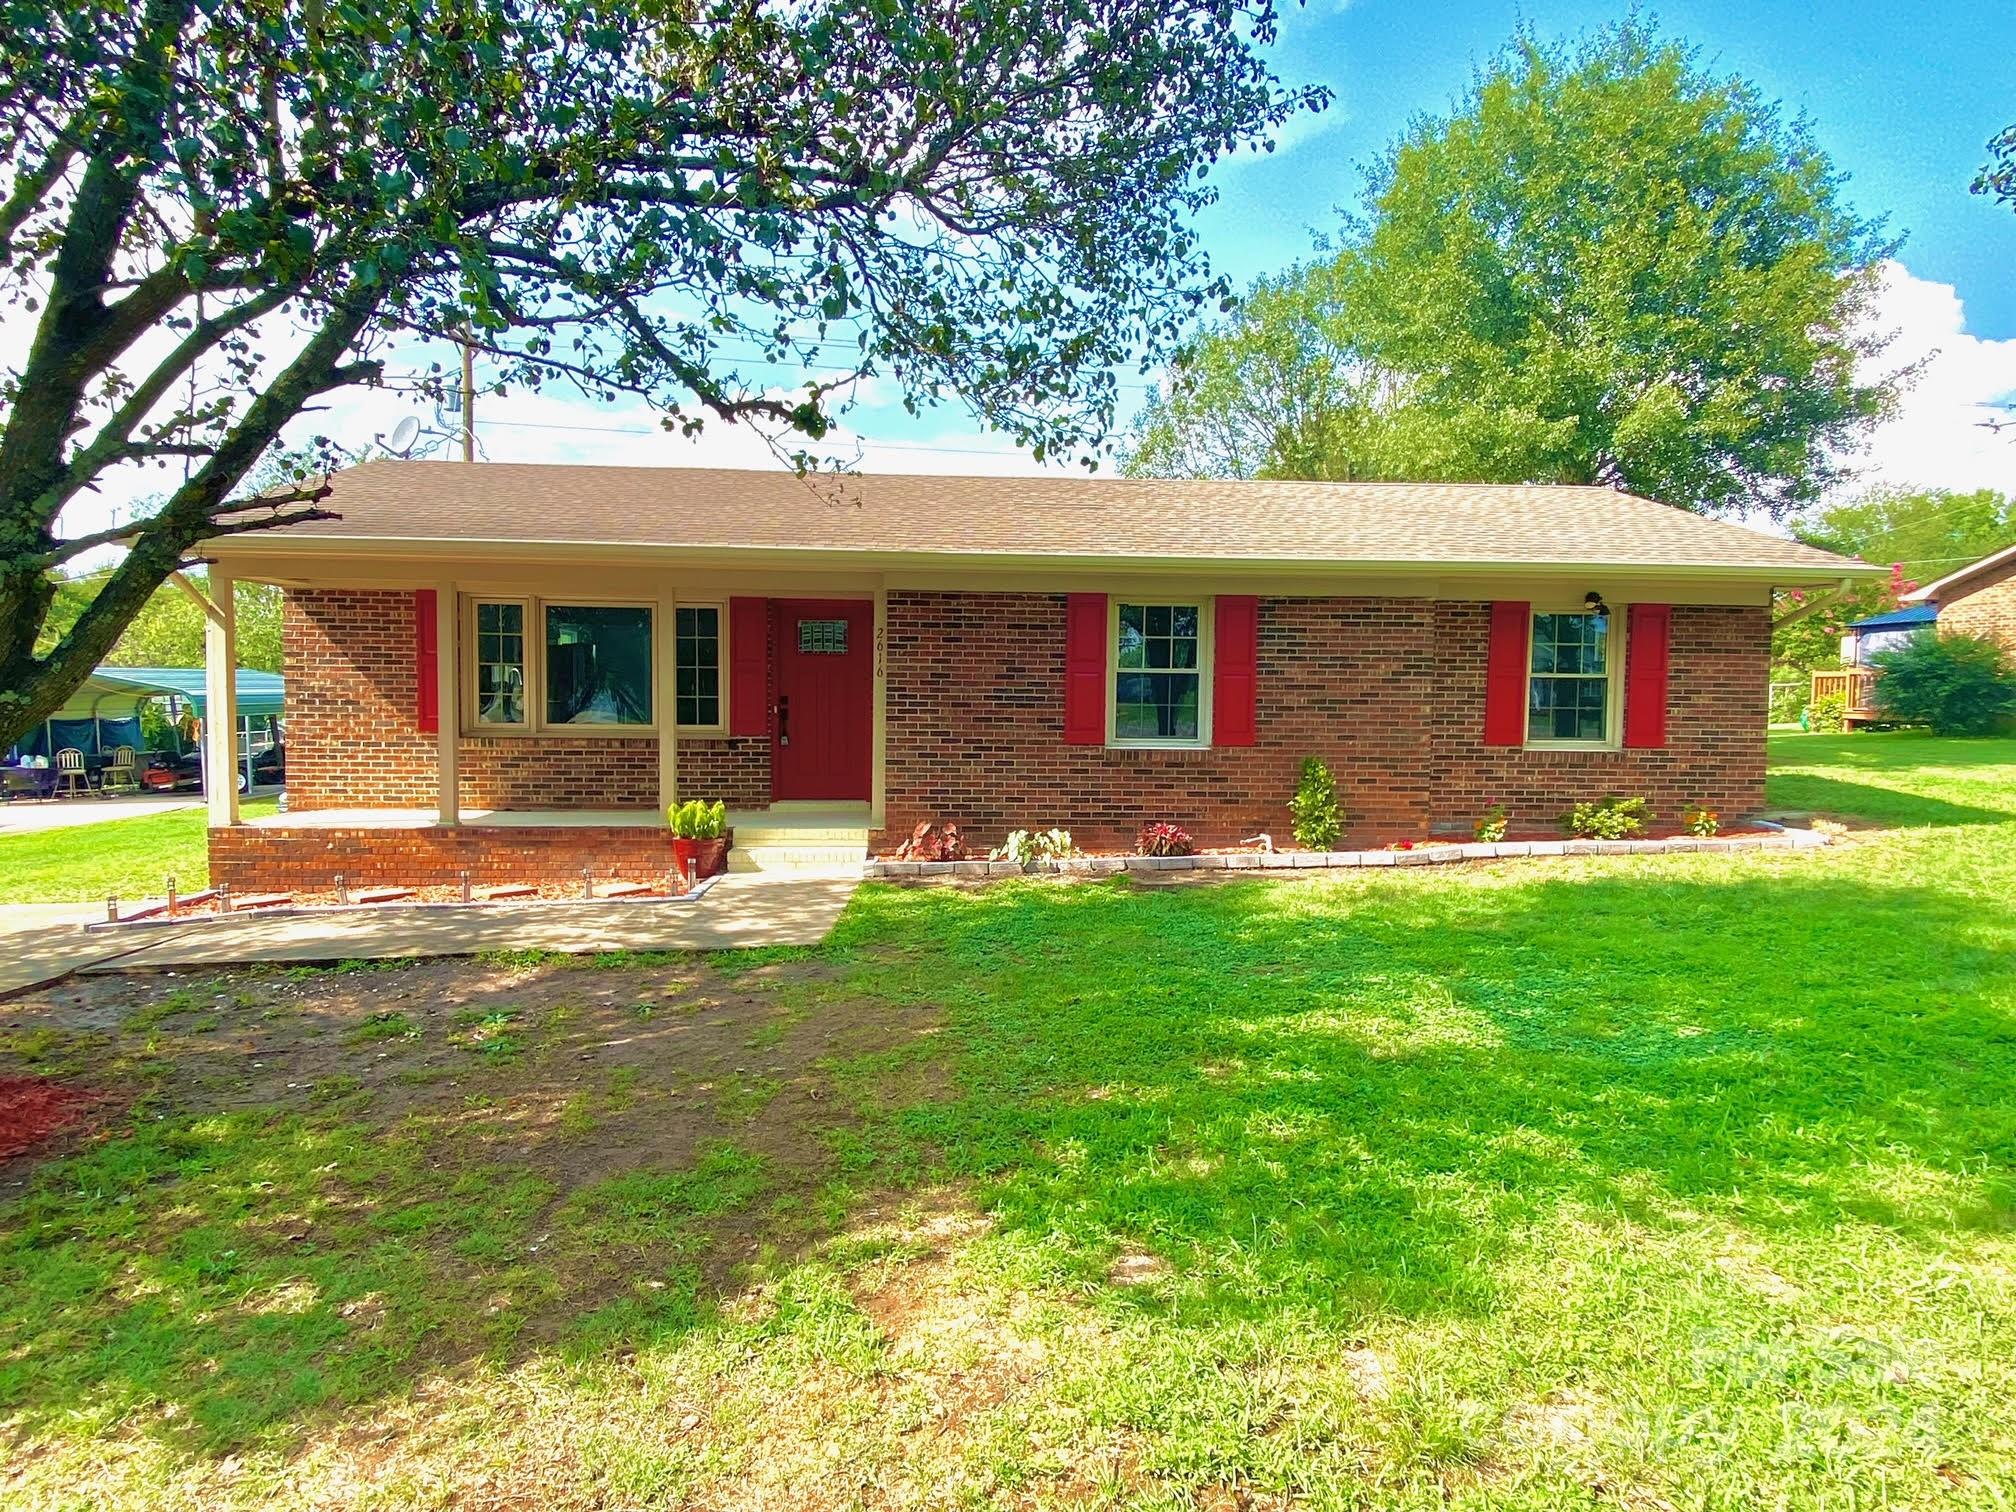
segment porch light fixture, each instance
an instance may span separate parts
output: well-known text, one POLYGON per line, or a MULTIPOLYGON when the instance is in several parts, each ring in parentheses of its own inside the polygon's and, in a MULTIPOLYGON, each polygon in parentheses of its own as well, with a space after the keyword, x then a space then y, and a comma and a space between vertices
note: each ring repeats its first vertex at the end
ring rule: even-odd
POLYGON ((1585 594, 1584 603, 1585 612, 1595 617, 1598 633, 1606 630, 1610 611, 1599 592, 1592 590, 1585 594))

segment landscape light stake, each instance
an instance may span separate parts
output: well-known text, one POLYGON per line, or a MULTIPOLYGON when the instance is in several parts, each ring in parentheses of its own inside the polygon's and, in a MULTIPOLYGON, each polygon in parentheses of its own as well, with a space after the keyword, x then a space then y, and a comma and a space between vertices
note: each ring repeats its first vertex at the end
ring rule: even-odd
POLYGON ((118 898, 115 893, 107 897, 107 923, 118 923, 118 898))
POLYGON ((470 874, 468 870, 464 869, 459 872, 461 900, 464 904, 472 902, 472 894, 470 874))
POLYGON ((584 900, 592 900, 594 896, 592 881, 592 868, 586 866, 582 869, 583 889, 584 900))
POLYGON ((230 885, 226 882, 219 884, 216 890, 218 909, 219 913, 228 914, 231 910, 230 885))
POLYGON ((178 900, 176 876, 169 874, 166 878, 165 890, 166 898, 166 917, 174 918, 177 908, 178 900))
POLYGON ((335 889, 339 906, 347 906, 350 900, 344 874, 336 874, 334 878, 335 889))

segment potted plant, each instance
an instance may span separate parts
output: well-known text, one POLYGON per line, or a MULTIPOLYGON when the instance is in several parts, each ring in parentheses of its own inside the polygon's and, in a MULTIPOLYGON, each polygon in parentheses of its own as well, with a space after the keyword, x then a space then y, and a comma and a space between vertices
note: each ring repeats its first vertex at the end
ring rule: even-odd
POLYGON ((730 843, 727 836, 725 802, 719 801, 690 800, 673 806, 669 811, 675 862, 682 874, 693 881, 716 875, 726 870, 726 858, 730 843))

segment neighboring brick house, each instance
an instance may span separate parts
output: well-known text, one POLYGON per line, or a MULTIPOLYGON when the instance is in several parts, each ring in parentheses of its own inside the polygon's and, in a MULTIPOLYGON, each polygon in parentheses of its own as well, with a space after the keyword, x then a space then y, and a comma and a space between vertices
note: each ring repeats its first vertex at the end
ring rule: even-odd
POLYGON ((1883 570, 1603 488, 872 476, 828 478, 717 470, 372 462, 332 478, 333 519, 215 541, 216 574, 282 584, 290 709, 288 814, 240 826, 230 794, 214 799, 212 849, 219 875, 242 885, 312 885, 333 875, 516 880, 638 865, 673 798, 724 798, 736 814, 738 852, 799 829, 851 855, 890 845, 924 820, 955 820, 990 844, 1010 828, 1061 825, 1090 847, 1126 848, 1147 820, 1174 820, 1208 844, 1288 831, 1285 805, 1305 755, 1334 768, 1354 842, 1461 831, 1496 802, 1521 826, 1548 825, 1577 798, 1642 793, 1665 824, 1693 801, 1739 816, 1762 803, 1771 590, 1833 584, 1883 570))
POLYGON ((1996 640, 2016 658, 2016 545, 2009 546, 1905 596, 1905 604, 1935 606, 1940 633, 1965 633, 1996 640))

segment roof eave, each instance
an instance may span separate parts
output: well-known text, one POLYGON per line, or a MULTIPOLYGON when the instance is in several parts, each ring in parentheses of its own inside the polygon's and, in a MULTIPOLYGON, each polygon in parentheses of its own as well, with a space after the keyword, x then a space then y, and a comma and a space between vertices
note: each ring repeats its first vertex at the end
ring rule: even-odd
POLYGON ((1890 569, 1840 558, 1811 563, 1666 561, 1489 559, 1268 557, 1253 555, 1185 555, 791 546, 736 546, 696 543, 472 540, 454 537, 390 537, 245 533, 204 544, 212 555, 315 561, 353 556, 434 559, 450 557, 599 559, 619 555, 634 561, 638 554, 772 566, 899 567, 1156 571, 1234 568, 1244 571, 1339 575, 1420 574, 1486 576, 1518 571, 1544 575, 1604 572, 1666 575, 1790 587, 1885 576, 1890 569))

